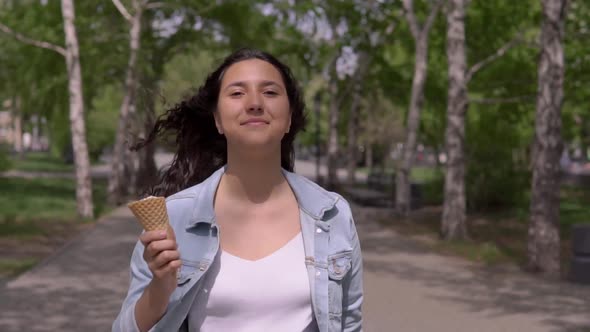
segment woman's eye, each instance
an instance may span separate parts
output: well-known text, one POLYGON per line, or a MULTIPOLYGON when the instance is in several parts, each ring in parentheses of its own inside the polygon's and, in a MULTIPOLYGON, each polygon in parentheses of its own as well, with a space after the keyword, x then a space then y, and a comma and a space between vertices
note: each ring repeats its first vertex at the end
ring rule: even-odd
POLYGON ((267 95, 274 96, 278 95, 278 93, 274 91, 270 90, 269 91, 265 91, 264 94, 267 95))
POLYGON ((241 96, 243 93, 240 91, 233 91, 235 92, 231 92, 230 95, 230 96, 234 97, 241 96))

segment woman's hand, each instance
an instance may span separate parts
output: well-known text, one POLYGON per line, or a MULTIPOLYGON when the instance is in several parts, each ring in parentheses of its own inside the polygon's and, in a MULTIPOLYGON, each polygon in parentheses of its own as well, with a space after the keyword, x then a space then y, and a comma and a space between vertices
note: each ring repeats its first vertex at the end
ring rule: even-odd
POLYGON ((146 231, 140 236, 140 240, 144 247, 143 257, 146 262, 153 276, 152 280, 145 290, 135 306, 135 317, 138 328, 142 332, 147 331, 153 327, 161 318, 164 314, 168 305, 169 298, 176 288, 177 284, 176 272, 181 265, 180 256, 173 230, 169 227, 168 232, 168 237, 166 231, 146 231))
POLYGON ((163 230, 145 232, 140 236, 140 240, 144 246, 144 250, 143 257, 147 264, 153 276, 151 284, 151 288, 167 298, 170 296, 175 289, 177 284, 176 273, 181 265, 180 255, 173 230, 170 227, 167 232, 163 230))

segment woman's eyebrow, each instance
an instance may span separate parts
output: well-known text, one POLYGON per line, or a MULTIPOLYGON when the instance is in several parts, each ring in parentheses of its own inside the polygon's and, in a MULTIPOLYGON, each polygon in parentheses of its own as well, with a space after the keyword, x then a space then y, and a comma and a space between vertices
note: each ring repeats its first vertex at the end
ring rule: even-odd
MULTIPOLYGON (((279 87, 284 89, 283 86, 275 81, 271 80, 264 80, 259 82, 256 84, 262 87, 272 86, 271 85, 279 87)), ((229 84, 223 89, 226 90, 232 87, 240 87, 244 88, 247 86, 247 82, 243 81, 237 81, 229 84)))

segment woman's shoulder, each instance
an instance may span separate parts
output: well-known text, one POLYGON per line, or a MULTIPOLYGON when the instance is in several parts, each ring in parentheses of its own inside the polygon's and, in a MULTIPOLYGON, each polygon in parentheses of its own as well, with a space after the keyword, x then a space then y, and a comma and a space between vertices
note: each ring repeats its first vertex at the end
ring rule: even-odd
POLYGON ((328 190, 315 182, 301 175, 290 173, 289 181, 296 193, 301 204, 305 205, 304 207, 311 211, 318 211, 318 216, 325 220, 333 219, 334 217, 338 217, 338 219, 352 219, 352 213, 350 205, 346 199, 340 194, 336 192, 328 190))

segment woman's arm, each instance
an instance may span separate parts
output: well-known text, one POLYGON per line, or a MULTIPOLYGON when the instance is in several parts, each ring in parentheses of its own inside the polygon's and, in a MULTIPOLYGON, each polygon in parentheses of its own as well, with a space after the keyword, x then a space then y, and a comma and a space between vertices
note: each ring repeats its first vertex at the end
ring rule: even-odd
POLYGON ((129 290, 120 312, 112 327, 112 332, 142 332, 150 330, 161 318, 165 313, 170 296, 176 287, 176 271, 181 265, 175 239, 166 239, 166 233, 154 231, 143 233, 133 252, 130 268, 131 272, 131 280, 129 290))

